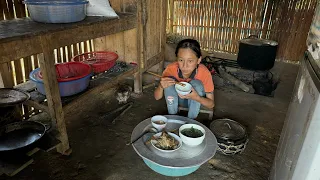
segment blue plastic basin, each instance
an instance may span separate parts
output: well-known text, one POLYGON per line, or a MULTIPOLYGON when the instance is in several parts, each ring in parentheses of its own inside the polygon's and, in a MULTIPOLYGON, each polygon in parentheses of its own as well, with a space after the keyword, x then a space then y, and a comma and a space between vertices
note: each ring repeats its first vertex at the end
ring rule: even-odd
MULTIPOLYGON (((79 79, 66 82, 58 82, 58 84, 61 98, 62 97, 69 96, 77 94, 83 91, 88 87, 91 75, 91 74, 79 79)), ((36 87, 39 92, 44 95, 46 94, 44 84, 42 79, 41 79, 37 76, 40 70, 40 68, 37 68, 31 72, 29 76, 32 81, 36 83, 36 87)))
POLYGON ((200 165, 196 166, 188 167, 181 167, 177 168, 161 166, 153 162, 148 160, 148 159, 143 158, 143 160, 147 166, 153 170, 154 171, 160 174, 167 176, 177 177, 181 176, 185 176, 194 172, 200 167, 200 165))

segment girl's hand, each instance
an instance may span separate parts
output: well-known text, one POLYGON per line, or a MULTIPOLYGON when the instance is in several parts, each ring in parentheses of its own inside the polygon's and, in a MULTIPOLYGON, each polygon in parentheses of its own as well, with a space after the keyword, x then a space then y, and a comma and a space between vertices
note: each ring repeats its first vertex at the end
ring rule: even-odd
POLYGON ((178 96, 182 99, 189 99, 196 100, 197 101, 200 97, 194 88, 192 86, 192 89, 190 93, 186 95, 182 95, 178 94, 178 96))
POLYGON ((163 89, 173 85, 175 84, 175 80, 171 78, 167 77, 163 77, 162 79, 161 77, 160 84, 163 89))

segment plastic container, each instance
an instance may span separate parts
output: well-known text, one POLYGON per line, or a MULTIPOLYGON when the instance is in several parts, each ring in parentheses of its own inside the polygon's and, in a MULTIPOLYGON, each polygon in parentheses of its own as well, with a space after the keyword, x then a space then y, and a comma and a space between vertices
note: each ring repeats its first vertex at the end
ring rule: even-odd
POLYGON ((89 1, 83 0, 52 0, 54 1, 46 0, 25 0, 24 3, 26 4, 30 14, 30 18, 35 21, 45 23, 68 23, 82 21, 86 16, 86 6, 88 2, 89 1))
MULTIPOLYGON (((75 80, 68 81, 64 82, 58 82, 58 85, 61 97, 69 96, 77 94, 83 91, 88 87, 91 75, 92 74, 88 74, 88 75, 79 79, 75 80)), ((36 83, 37 92, 38 90, 41 94, 46 95, 43 81, 39 76, 40 67, 31 72, 29 76, 32 81, 36 83)))
MULTIPOLYGON (((55 65, 56 69, 56 73, 58 82, 65 82, 79 79, 84 77, 90 74, 92 70, 91 69, 90 65, 80 62, 65 62, 67 63, 63 63, 57 64, 55 65)), ((43 73, 39 72, 39 76, 42 80, 42 74, 43 73)))
POLYGON ((77 55, 72 58, 72 61, 81 61, 90 65, 93 69, 94 73, 101 73, 108 70, 114 66, 118 57, 118 56, 116 53, 108 51, 97 51, 93 52, 90 52, 77 55))

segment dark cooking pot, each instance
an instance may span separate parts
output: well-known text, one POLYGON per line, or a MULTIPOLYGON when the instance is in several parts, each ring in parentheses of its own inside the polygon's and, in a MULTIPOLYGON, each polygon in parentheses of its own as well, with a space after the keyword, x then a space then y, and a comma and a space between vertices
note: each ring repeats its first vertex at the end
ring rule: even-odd
POLYGON ((39 140, 45 133, 47 131, 47 127, 41 123, 33 121, 21 121, 15 123, 7 124, 6 126, 0 127, 0 152, 7 152, 9 151, 16 150, 27 147, 39 140))
POLYGON ((239 50, 237 60, 238 64, 242 67, 247 69, 256 70, 267 70, 271 69, 274 65, 278 44, 277 42, 270 40, 262 39, 258 38, 255 36, 250 36, 247 38, 243 39, 239 41, 239 50))

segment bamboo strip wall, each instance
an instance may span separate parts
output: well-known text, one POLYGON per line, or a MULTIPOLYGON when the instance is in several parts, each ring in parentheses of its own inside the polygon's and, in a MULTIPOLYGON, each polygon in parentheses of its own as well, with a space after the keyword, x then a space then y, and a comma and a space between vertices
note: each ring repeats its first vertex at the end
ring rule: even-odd
POLYGON ((167 32, 172 33, 176 33, 185 36, 192 36, 200 42, 203 49, 210 51, 221 51, 233 54, 237 54, 238 50, 238 41, 251 35, 256 35, 263 38, 275 40, 279 43, 278 56, 279 59, 296 61, 306 48, 305 43, 312 19, 317 0, 225 0, 168 0, 167 27, 167 32))

